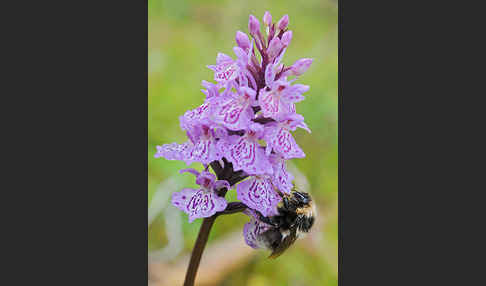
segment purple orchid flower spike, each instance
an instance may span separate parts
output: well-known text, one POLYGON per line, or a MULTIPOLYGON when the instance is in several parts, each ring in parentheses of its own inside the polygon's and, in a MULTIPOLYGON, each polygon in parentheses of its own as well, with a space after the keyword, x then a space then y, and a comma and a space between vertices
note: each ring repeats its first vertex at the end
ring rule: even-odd
POLYGON ((227 204, 226 200, 224 198, 217 195, 217 191, 222 188, 229 188, 229 183, 226 181, 216 180, 216 176, 207 171, 204 171, 200 173, 193 169, 185 169, 180 171, 181 173, 190 172, 196 176, 196 183, 202 188, 194 189, 186 188, 179 192, 173 193, 171 202, 176 207, 189 215, 189 222, 192 222, 194 219, 199 218, 209 217, 213 215, 217 212, 222 211, 226 208, 227 204))
MULTIPOLYGON (((262 23, 267 32, 263 35, 260 30, 260 23, 256 17, 250 15, 248 25, 249 35, 241 31, 237 31, 235 37, 236 45, 233 49, 236 59, 222 53, 218 53, 215 65, 208 66, 214 73, 214 82, 202 81, 204 101, 199 107, 186 111, 180 118, 180 126, 189 139, 183 144, 174 143, 157 146, 156 158, 163 157, 169 160, 182 160, 188 165, 195 162, 203 164, 205 170, 201 172, 191 169, 183 169, 181 173, 188 172, 196 176, 197 189, 185 188, 172 195, 172 204, 189 215, 189 223, 198 218, 215 218, 215 213, 224 214, 240 211, 246 207, 245 213, 252 218, 244 227, 243 235, 249 247, 258 248, 265 246, 260 234, 274 227, 262 221, 262 217, 270 217, 278 214, 277 207, 282 200, 282 194, 291 194, 294 177, 287 169, 287 159, 306 157, 303 150, 298 146, 291 132, 299 128, 311 131, 304 122, 304 117, 296 112, 296 103, 305 99, 303 94, 309 90, 309 86, 293 83, 298 77, 288 81, 287 76, 301 76, 312 64, 312 59, 304 58, 297 61, 291 66, 284 66, 282 60, 293 36, 292 31, 288 30, 289 17, 285 15, 276 23, 272 23, 272 15, 266 10, 262 23), (238 203, 228 205, 224 197, 227 191, 231 191, 236 187, 238 203), (210 165, 216 175, 207 171, 210 165)), ((209 231, 210 228, 202 227, 200 232, 209 231)), ((206 219, 203 224, 212 220, 206 219)))

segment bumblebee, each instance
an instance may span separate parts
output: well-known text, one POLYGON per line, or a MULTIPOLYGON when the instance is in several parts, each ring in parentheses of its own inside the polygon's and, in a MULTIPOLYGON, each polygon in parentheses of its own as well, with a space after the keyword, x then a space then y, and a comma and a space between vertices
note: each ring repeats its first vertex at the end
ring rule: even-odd
POLYGON ((277 209, 279 214, 269 217, 265 217, 259 213, 259 220, 272 226, 270 229, 260 235, 261 240, 267 248, 271 250, 272 252, 269 258, 275 258, 279 256, 293 244, 299 236, 310 231, 314 223, 316 211, 314 202, 309 194, 304 192, 300 192, 293 189, 290 194, 282 194, 283 199, 280 206, 277 209))

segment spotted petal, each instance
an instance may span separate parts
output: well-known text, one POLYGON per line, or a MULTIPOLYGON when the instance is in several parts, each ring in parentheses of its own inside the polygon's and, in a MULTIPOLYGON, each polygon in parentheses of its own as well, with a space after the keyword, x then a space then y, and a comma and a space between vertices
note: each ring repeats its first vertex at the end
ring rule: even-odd
POLYGON ((169 144, 165 144, 161 146, 156 146, 157 150, 156 154, 153 156, 156 158, 163 157, 168 160, 180 160, 185 161, 189 165, 192 159, 191 152, 193 146, 191 142, 187 142, 182 144, 173 143, 169 144))
POLYGON ((227 96, 223 99, 218 98, 218 102, 214 102, 211 114, 211 117, 214 122, 221 124, 227 128, 231 130, 239 130, 246 129, 250 121, 254 116, 248 101, 241 100, 240 98, 233 96, 227 96))
POLYGON ((233 165, 234 171, 242 170, 249 174, 255 175, 258 174, 271 174, 273 170, 269 161, 263 149, 259 144, 257 140, 253 139, 249 139, 246 135, 242 137, 233 137, 234 143, 229 145, 226 152, 225 156, 233 165))
POLYGON ((209 217, 213 215, 217 212, 222 211, 226 208, 227 204, 226 200, 222 197, 217 196, 214 192, 202 189, 197 190, 193 189, 186 188, 179 192, 173 193, 172 198, 172 204, 189 215, 189 222, 192 222, 194 219, 199 218, 209 217))
POLYGON ((273 187, 271 182, 268 178, 262 177, 253 177, 250 179, 242 182, 238 184, 237 189, 237 198, 250 208, 257 210, 265 216, 271 216, 277 214, 277 205, 282 199, 276 192, 273 187))
POLYGON ((295 140, 289 130, 279 125, 274 125, 268 127, 265 134, 265 140, 267 144, 266 154, 269 155, 272 150, 281 155, 284 159, 301 158, 305 157, 305 155, 301 148, 297 144, 295 140))
POLYGON ((285 100, 289 102, 296 103, 306 98, 301 94, 305 92, 309 89, 309 86, 300 84, 294 84, 296 85, 289 86, 282 92, 282 96, 285 100))
POLYGON ((208 164, 215 160, 218 160, 222 158, 222 155, 216 141, 210 139, 202 139, 197 142, 194 146, 190 152, 191 160, 195 162, 200 162, 204 164, 208 164))
POLYGON ((258 100, 264 117, 268 117, 276 119, 278 115, 281 110, 280 105, 280 101, 279 97, 274 94, 275 93, 270 90, 261 89, 259 97, 258 100))
POLYGON ((238 74, 239 68, 238 64, 236 62, 232 61, 227 61, 219 64, 215 66, 207 66, 211 69, 215 71, 214 78, 214 80, 220 83, 225 83, 232 80, 236 79, 238 74))
POLYGON ((204 81, 203 79, 202 84, 206 89, 207 90, 200 90, 206 95, 206 99, 219 96, 219 91, 218 87, 214 84, 210 82, 204 81))
POLYGON ((209 103, 205 103, 200 106, 192 110, 189 110, 185 112, 183 116, 180 117, 180 123, 181 129, 189 131, 191 131, 191 133, 196 125, 206 123, 210 111, 210 107, 209 103))
POLYGON ((260 235, 266 231, 270 228, 270 226, 259 221, 253 218, 249 222, 245 224, 243 230, 243 234, 246 244, 255 249, 261 248, 265 246, 263 243, 260 239, 260 235))
POLYGON ((272 183, 281 191, 285 193, 290 194, 293 187, 292 181, 294 180, 294 176, 289 172, 287 171, 286 166, 285 160, 276 155, 270 156, 270 160, 272 163, 274 172, 272 176, 272 183))

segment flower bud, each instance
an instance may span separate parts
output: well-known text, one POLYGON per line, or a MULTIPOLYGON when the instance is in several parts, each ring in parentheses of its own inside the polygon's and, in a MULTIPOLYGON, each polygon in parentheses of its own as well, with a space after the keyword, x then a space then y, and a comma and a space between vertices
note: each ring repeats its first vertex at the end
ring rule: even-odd
POLYGON ((272 18, 271 14, 267 11, 264 13, 263 20, 263 21, 266 26, 270 26, 272 23, 272 18))
POLYGON ((251 35, 256 36, 260 33, 260 24, 257 18, 252 15, 249 16, 248 29, 251 35))
POLYGON ((289 18, 287 14, 283 16, 279 21, 277 25, 280 30, 283 30, 287 28, 289 22, 289 18))
POLYGON ((304 58, 297 60, 291 67, 291 75, 298 76, 302 75, 310 66, 313 60, 314 59, 308 58, 304 58))
POLYGON ((278 37, 276 37, 271 40, 267 50, 267 53, 270 59, 272 59, 278 55, 284 46, 283 45, 281 41, 278 37))
POLYGON ((249 47, 250 49, 250 42, 248 37, 247 34, 244 33, 240 31, 237 31, 236 36, 235 38, 238 46, 244 50, 247 50, 249 47))
POLYGON ((288 30, 290 31, 286 31, 282 36, 281 41, 284 46, 288 46, 289 45, 292 38, 292 31, 288 30))

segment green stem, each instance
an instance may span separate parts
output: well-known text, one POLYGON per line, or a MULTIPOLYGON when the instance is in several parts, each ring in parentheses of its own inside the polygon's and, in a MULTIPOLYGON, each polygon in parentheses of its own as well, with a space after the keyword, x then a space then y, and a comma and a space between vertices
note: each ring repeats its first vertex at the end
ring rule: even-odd
POLYGON ((195 281, 196 274, 199 266, 201 257, 207 242, 211 228, 217 216, 215 215, 207 218, 204 218, 194 247, 191 256, 188 268, 185 277, 184 286, 193 286, 195 281))

